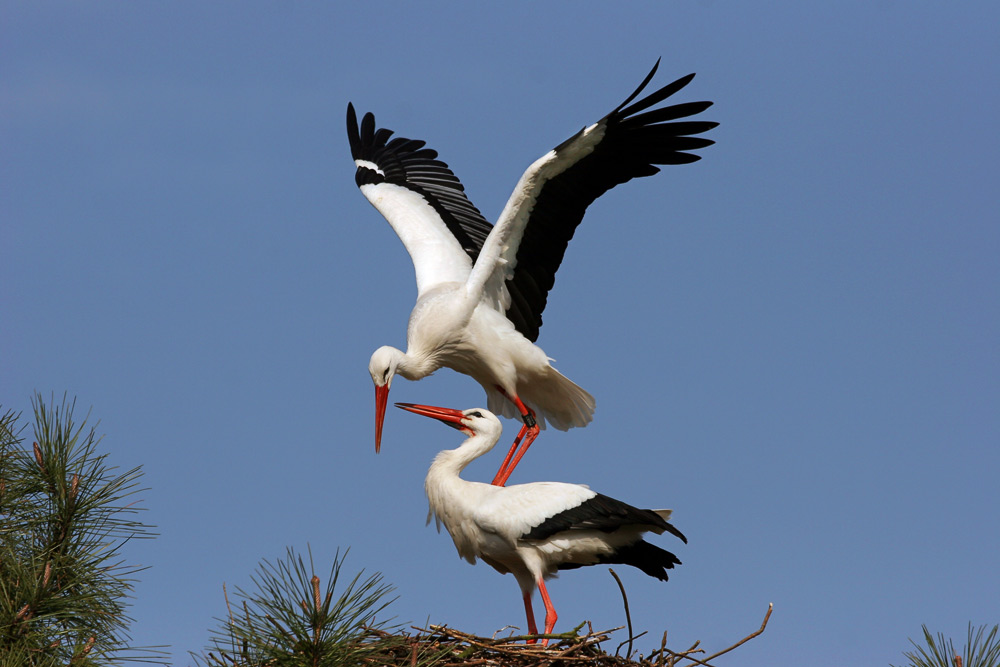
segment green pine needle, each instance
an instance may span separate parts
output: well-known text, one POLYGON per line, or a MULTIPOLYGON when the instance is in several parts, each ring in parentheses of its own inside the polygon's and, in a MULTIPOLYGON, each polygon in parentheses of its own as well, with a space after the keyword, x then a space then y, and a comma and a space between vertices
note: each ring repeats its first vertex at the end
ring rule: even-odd
POLYGON ((385 598, 393 589, 383 583, 380 573, 362 579, 362 571, 345 584, 342 580, 342 568, 346 554, 335 553, 332 567, 324 585, 316 574, 312 552, 308 550, 308 563, 290 547, 284 559, 275 562, 263 561, 251 578, 254 590, 236 589, 237 604, 233 605, 227 596, 228 617, 220 620, 222 624, 213 634, 210 646, 203 655, 193 657, 212 666, 296 665, 322 667, 361 664, 362 659, 373 651, 367 639, 372 631, 385 625, 376 618, 392 601, 385 598))
POLYGON ((961 655, 956 651, 952 640, 944 637, 943 633, 938 633, 937 637, 931 634, 926 625, 922 626, 926 647, 910 639, 916 651, 904 652, 904 656, 909 660, 908 667, 956 667, 955 656, 961 656, 961 667, 1000 667, 1000 638, 997 637, 1000 626, 994 625, 984 638, 987 626, 983 625, 974 630, 971 621, 968 626, 967 640, 961 655))
POLYGON ((157 651, 129 647, 131 618, 127 614, 127 602, 134 588, 134 575, 144 568, 128 564, 119 552, 130 539, 152 536, 148 527, 138 520, 135 494, 139 492, 140 468, 118 473, 97 450, 100 439, 84 418, 78 425, 73 419, 73 402, 50 406, 38 394, 33 398, 35 435, 31 448, 22 448, 20 415, 8 411, 0 419, 0 655, 19 665, 114 665, 126 662, 164 662, 157 651))

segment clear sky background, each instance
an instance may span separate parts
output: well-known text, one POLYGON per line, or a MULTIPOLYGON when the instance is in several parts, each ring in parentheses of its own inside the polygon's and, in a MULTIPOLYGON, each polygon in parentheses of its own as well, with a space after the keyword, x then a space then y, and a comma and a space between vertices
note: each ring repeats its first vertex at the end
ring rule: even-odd
MULTIPOLYGON (((399 622, 447 624, 483 635, 524 620, 515 580, 459 560, 449 537, 425 526, 423 474, 436 451, 459 444, 457 432, 391 408, 380 457, 374 454, 370 353, 384 343, 402 347, 415 291, 412 265, 391 228, 357 191, 344 126, 348 100, 403 136, 426 139, 462 179, 473 202, 493 220, 527 164, 622 101, 661 56, 657 85, 697 71, 679 101, 714 100, 704 118, 721 122, 702 161, 617 187, 589 209, 557 277, 539 342, 564 373, 595 395, 599 411, 587 429, 544 432, 511 481, 578 481, 640 507, 669 507, 691 544, 655 538, 684 561, 666 584, 619 565, 644 654, 668 631, 671 647, 723 647, 757 628, 770 601, 775 609, 766 632, 719 665, 898 663, 922 624, 960 639, 968 624, 1000 623, 1000 212, 1000 84, 1000 6, 995 2, 713 2, 459 4, 455 3, 4 3, 0 9, 0 402, 29 415, 31 393, 77 396, 79 418, 90 408, 113 464, 145 469, 144 518, 160 537, 128 545, 124 556, 145 566, 132 610, 137 645, 170 644, 175 664, 188 664, 225 611, 222 587, 246 586, 260 560, 310 546, 324 575, 336 550, 351 547, 345 569, 381 572, 400 597, 390 608, 399 622)), ((549 586, 564 631, 585 620, 602 629, 625 625, 618 587, 604 566, 566 573, 549 586)), ((465 408, 484 405, 484 392, 469 378, 445 370, 418 383, 396 380, 390 399, 465 408)), ((469 468, 467 478, 489 481, 502 455, 498 451, 469 468)))

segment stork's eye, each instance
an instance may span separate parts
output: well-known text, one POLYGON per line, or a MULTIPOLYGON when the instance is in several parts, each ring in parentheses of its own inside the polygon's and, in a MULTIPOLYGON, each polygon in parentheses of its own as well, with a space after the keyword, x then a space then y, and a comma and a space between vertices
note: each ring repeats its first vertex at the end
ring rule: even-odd
POLYGON ((387 380, 389 373, 389 369, 386 369, 383 374, 383 382, 384 384, 387 380))
POLYGON ((469 416, 480 418, 484 417, 483 416, 478 410, 469 414, 469 416))

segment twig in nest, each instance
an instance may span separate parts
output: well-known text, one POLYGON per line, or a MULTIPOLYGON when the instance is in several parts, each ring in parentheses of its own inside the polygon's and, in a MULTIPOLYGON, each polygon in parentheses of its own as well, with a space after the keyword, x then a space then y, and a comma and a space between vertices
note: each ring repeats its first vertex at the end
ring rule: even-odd
MULTIPOLYGON (((627 643, 631 644, 633 640, 638 639, 644 636, 649 631, 644 631, 634 636, 630 635, 628 639, 620 643, 616 649, 615 655, 618 656, 618 651, 619 653, 621 647, 627 643)), ((626 656, 626 660, 631 661, 631 653, 626 656)), ((631 652, 631 646, 630 649, 631 652)))
POLYGON ((760 628, 729 647, 725 649, 700 660, 690 656, 691 649, 683 653, 676 653, 667 649, 672 656, 689 660, 697 664, 707 667, 712 667, 710 661, 735 649, 751 639, 760 635, 765 629, 773 608, 773 603, 769 603, 769 607, 763 620, 760 628))
POLYGON ((657 660, 658 667, 662 667, 666 647, 667 635, 666 629, 663 634, 659 651, 658 662, 657 660))
POLYGON ((500 628, 494 632, 491 638, 496 640, 499 633, 509 629, 516 630, 521 630, 518 626, 511 625, 507 625, 501 628, 500 628))
POLYGON ((612 568, 608 569, 616 581, 620 590, 622 596, 626 617, 629 637, 628 640, 628 649, 626 659, 630 659, 631 657, 633 645, 633 633, 629 607, 626 593, 622 582, 619 577, 612 568))
POLYGON ((759 629, 744 638, 732 646, 705 658, 706 662, 722 655, 738 647, 753 638, 760 635, 765 629, 773 609, 773 603, 769 603, 769 607, 759 629))

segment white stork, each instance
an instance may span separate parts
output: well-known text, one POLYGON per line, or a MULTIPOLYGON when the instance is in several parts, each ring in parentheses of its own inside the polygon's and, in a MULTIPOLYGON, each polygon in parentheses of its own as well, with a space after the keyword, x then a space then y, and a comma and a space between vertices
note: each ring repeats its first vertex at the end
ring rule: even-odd
POLYGON ((667 570, 681 563, 675 555, 642 539, 644 532, 671 533, 686 543, 684 535, 667 521, 672 511, 639 509, 595 492, 585 486, 554 482, 541 482, 504 487, 462 480, 460 473, 472 461, 493 449, 502 434, 502 425, 495 415, 484 409, 457 410, 430 406, 396 403, 399 408, 440 420, 470 436, 458 449, 441 451, 430 466, 424 485, 430 505, 428 524, 433 515, 439 528, 444 523, 461 557, 474 565, 477 557, 502 574, 513 573, 522 591, 529 634, 538 634, 530 599, 536 586, 539 590, 546 610, 544 634, 550 634, 558 618, 543 581, 555 575, 557 571, 604 563, 630 565, 659 580, 668 580, 667 570))
POLYGON ((696 135, 716 127, 716 122, 681 120, 706 110, 712 102, 688 102, 646 111, 687 86, 695 74, 684 76, 630 105, 652 78, 659 60, 640 85, 619 107, 536 160, 522 175, 494 227, 465 196, 463 185, 424 141, 395 137, 390 129, 376 129, 373 113, 365 114, 359 128, 353 104, 347 106, 347 130, 359 188, 399 235, 414 264, 418 294, 407 328, 407 352, 385 345, 374 352, 368 365, 376 392, 376 449, 378 453, 389 389, 394 375, 417 381, 444 366, 473 377, 485 388, 490 409, 507 417, 520 417, 524 424, 492 483, 502 486, 546 421, 562 431, 592 422, 595 403, 592 396, 553 368, 543 350, 535 345, 548 295, 567 246, 588 205, 609 189, 636 177, 657 174, 659 165, 691 163, 700 157, 689 152, 715 143, 696 135))

